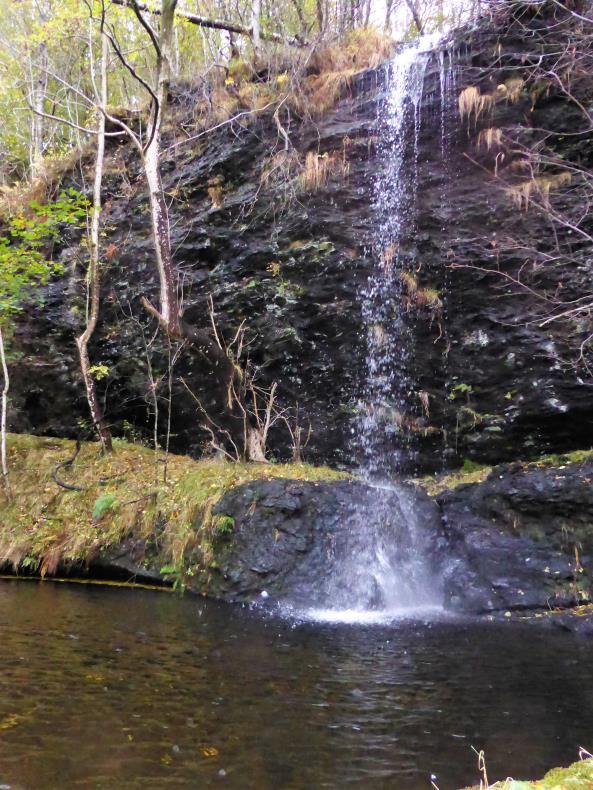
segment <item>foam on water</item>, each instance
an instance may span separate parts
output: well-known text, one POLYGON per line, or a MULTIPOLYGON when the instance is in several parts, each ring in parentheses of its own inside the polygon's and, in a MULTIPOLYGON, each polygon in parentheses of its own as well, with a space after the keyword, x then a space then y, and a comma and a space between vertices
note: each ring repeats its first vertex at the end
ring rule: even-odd
POLYGON ((445 611, 442 606, 435 605, 431 606, 406 607, 395 609, 372 610, 368 609, 309 609, 301 612, 293 611, 292 616, 300 620, 310 620, 329 624, 374 625, 387 625, 404 621, 420 621, 433 620, 445 616, 445 611))

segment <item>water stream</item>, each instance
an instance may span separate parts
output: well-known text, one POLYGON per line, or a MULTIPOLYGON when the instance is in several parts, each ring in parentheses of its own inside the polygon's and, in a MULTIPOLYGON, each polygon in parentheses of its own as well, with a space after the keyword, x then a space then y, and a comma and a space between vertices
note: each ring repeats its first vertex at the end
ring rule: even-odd
POLYGON ((377 151, 377 172, 374 184, 374 213, 376 218, 372 234, 372 253, 373 269, 362 297, 362 315, 367 334, 366 374, 359 429, 359 438, 363 454, 363 473, 368 477, 391 475, 400 468, 402 455, 410 450, 410 422, 418 404, 412 404, 414 384, 410 368, 413 349, 410 327, 404 316, 404 295, 413 275, 403 249, 404 244, 415 232, 415 206, 418 181, 417 174, 418 146, 425 72, 430 57, 437 55, 434 48, 439 38, 432 35, 422 37, 396 54, 388 69, 385 100, 380 104, 377 151))

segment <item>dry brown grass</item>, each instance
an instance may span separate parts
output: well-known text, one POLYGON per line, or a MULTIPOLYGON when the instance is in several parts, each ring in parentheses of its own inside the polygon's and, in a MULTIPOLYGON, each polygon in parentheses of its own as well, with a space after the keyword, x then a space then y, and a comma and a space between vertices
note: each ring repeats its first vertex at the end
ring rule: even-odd
POLYGON ((499 84, 493 93, 481 93, 479 86, 469 86, 460 93, 458 101, 460 116, 462 120, 467 117, 469 123, 473 116, 474 124, 483 116, 492 111, 497 102, 503 100, 515 104, 524 96, 524 80, 519 77, 511 77, 503 83, 499 84))
POLYGON ((371 27, 351 31, 341 40, 318 47, 311 57, 308 68, 308 74, 290 99, 291 106, 303 114, 319 117, 334 107, 337 102, 351 89, 353 77, 368 69, 375 69, 393 55, 395 44, 392 38, 377 29, 371 27))
MULTIPOLYGON (((318 46, 314 51, 274 48, 265 56, 267 77, 262 79, 254 64, 242 59, 231 60, 226 77, 217 70, 207 77, 205 90, 197 91, 196 84, 182 81, 175 86, 181 99, 171 101, 165 122, 165 131, 180 143, 187 137, 218 125, 241 113, 241 124, 249 124, 261 113, 267 111, 271 114, 280 104, 302 118, 319 117, 331 110, 350 88, 354 77, 367 69, 376 68, 394 53, 394 41, 379 30, 369 27, 349 32, 342 39, 318 46), (188 103, 183 94, 192 95, 190 118, 188 123, 188 103), (179 128, 183 128, 183 134, 177 138, 179 128)), ((43 164, 43 171, 34 181, 0 188, 0 220, 22 213, 32 201, 45 203, 57 192, 63 175, 71 171, 82 157, 94 149, 92 140, 84 150, 74 149, 64 156, 46 159, 43 164)), ((134 111, 120 107, 112 109, 113 115, 137 122, 144 110, 134 111)), ((327 163, 327 169, 335 168, 338 162, 327 163)), ((321 162, 319 168, 322 179, 325 165, 321 162)), ((110 165, 106 161, 106 173, 110 165)))
POLYGON ((315 152, 308 152, 306 156, 305 163, 298 179, 300 188, 306 192, 315 192, 326 186, 330 178, 339 178, 343 179, 347 177, 349 173, 349 164, 346 159, 345 152, 327 152, 323 154, 319 154, 315 152))
POLYGON ((507 188, 507 194, 512 201, 519 209, 527 211, 531 203, 536 200, 545 208, 549 207, 550 201, 550 193, 567 185, 572 181, 572 177, 570 173, 566 171, 557 174, 541 176, 529 179, 517 185, 514 185, 507 188))
POLYGON ((480 131, 478 138, 478 148, 484 148, 488 151, 501 147, 502 142, 502 129, 494 127, 490 127, 480 131))
POLYGON ((511 77, 502 84, 497 87, 497 92, 509 102, 514 104, 518 102, 522 96, 525 83, 521 77, 511 77))
POLYGON ((314 53, 310 62, 311 70, 320 74, 326 72, 332 73, 350 71, 358 72, 368 69, 376 68, 393 55, 395 47, 394 39, 377 28, 367 27, 354 30, 348 33, 340 40, 320 46, 314 53))
POLYGON ((73 149, 65 155, 48 157, 43 160, 42 167, 39 173, 30 181, 25 181, 9 186, 0 186, 0 221, 9 220, 20 214, 27 213, 31 203, 38 203, 43 205, 53 198, 57 196, 63 177, 74 169, 78 164, 92 150, 91 143, 82 149, 78 148, 73 149))
POLYGON ((492 109, 495 105, 496 97, 494 94, 482 94, 479 87, 475 86, 469 86, 462 91, 458 99, 459 109, 461 119, 468 118, 468 122, 473 116, 474 122, 477 122, 481 116, 492 109))
POLYGON ((436 289, 420 287, 417 278, 410 272, 401 272, 398 276, 404 287, 405 293, 405 303, 407 309, 422 308, 427 308, 432 312, 439 312, 442 308, 442 301, 438 292, 436 289))

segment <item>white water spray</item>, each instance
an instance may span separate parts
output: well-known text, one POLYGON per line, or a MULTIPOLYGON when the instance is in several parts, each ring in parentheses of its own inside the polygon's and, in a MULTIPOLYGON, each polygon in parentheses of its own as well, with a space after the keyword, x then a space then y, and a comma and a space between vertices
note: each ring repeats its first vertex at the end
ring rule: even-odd
POLYGON ((376 223, 371 252, 375 266, 363 293, 362 314, 367 333, 366 377, 363 400, 360 404, 359 440, 363 456, 362 471, 366 477, 384 476, 400 469, 403 455, 410 452, 410 422, 415 409, 420 403, 412 405, 413 379, 410 367, 413 356, 413 337, 404 313, 406 294, 413 285, 412 262, 406 259, 405 245, 416 229, 415 210, 418 176, 418 149, 425 70, 439 38, 434 35, 422 37, 399 53, 393 60, 389 68, 386 98, 379 123, 378 172, 374 187, 376 223))
POLYGON ((403 454, 410 455, 409 420, 420 404, 414 402, 413 335, 404 314, 415 263, 412 251, 416 225, 419 141, 426 70, 431 57, 440 65, 440 122, 435 142, 444 158, 447 148, 446 110, 453 88, 450 60, 435 47, 440 39, 436 35, 423 37, 400 52, 389 65, 385 99, 379 112, 378 170, 374 186, 374 210, 376 219, 371 250, 374 267, 362 295, 362 315, 367 334, 366 374, 357 435, 362 455, 362 474, 376 489, 371 509, 367 503, 342 526, 346 532, 339 562, 334 563, 321 599, 324 605, 309 614, 324 621, 370 623, 424 615, 442 606, 438 580, 429 560, 431 537, 425 528, 413 493, 403 485, 378 483, 399 470, 403 454))
POLYGON ((438 35, 425 36, 400 51, 388 66, 384 99, 380 104, 377 138, 377 174, 374 184, 374 226, 370 248, 372 270, 362 294, 362 315, 366 333, 366 370, 359 407, 357 442, 362 461, 360 472, 369 485, 357 506, 340 513, 340 523, 333 542, 325 548, 324 573, 313 590, 303 590, 303 597, 311 607, 299 615, 328 622, 381 623, 442 612, 442 598, 438 576, 431 564, 435 537, 434 512, 411 487, 388 481, 401 467, 402 458, 410 453, 408 419, 421 406, 414 391, 413 334, 405 315, 406 301, 415 264, 416 206, 419 164, 419 144, 422 121, 425 77, 429 61, 439 66, 439 78, 431 106, 442 116, 434 123, 436 152, 444 159, 448 149, 446 115, 454 86, 450 54, 440 52, 438 35))

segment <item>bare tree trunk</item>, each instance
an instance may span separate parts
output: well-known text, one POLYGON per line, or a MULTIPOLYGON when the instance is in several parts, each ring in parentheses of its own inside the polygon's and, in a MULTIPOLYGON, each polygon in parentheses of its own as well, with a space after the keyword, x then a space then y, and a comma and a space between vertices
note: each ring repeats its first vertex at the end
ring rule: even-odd
POLYGON ((385 15, 385 22, 384 27, 387 32, 391 32, 391 17, 393 2, 393 0, 386 0, 385 15))
POLYGON ((0 358, 3 374, 3 385, 1 407, 0 430, 1 456, 2 475, 7 492, 10 492, 8 476, 7 447, 7 416, 8 396, 10 385, 10 379, 6 360, 3 334, 0 326, 0 358))
POLYGON ((323 33, 325 28, 325 16, 324 11, 323 0, 316 0, 316 12, 319 31, 321 33, 323 33))
POLYGON ((177 278, 172 258, 168 209, 162 182, 160 169, 162 152, 161 147, 162 124, 167 103, 171 72, 171 58, 174 28, 174 19, 177 0, 162 0, 161 13, 161 28, 158 42, 153 41, 157 55, 156 88, 148 137, 148 144, 144 151, 143 161, 148 187, 156 257, 160 286, 159 307, 158 311, 145 300, 144 304, 157 319, 169 337, 177 338, 181 336, 180 314, 177 286, 177 278))
POLYGON ((261 47, 261 28, 260 24, 261 20, 261 0, 252 0, 252 15, 251 24, 253 45, 256 55, 259 54, 261 47))
POLYGON ((412 16, 415 25, 419 34, 423 34, 423 25, 419 15, 415 0, 406 0, 406 4, 412 16))
POLYGON ((35 66, 36 73, 33 72, 33 65, 30 63, 31 77, 31 105, 34 111, 31 115, 30 166, 31 177, 35 177, 40 171, 42 166, 43 154, 45 125, 43 116, 47 87, 47 56, 47 44, 43 41, 38 48, 37 59, 39 66, 35 66))
POLYGON ((367 27, 369 26, 370 18, 372 7, 372 0, 365 0, 364 11, 364 26, 367 27))
POLYGON ((265 446, 259 429, 254 427, 249 427, 247 432, 246 455, 247 460, 254 462, 267 463, 265 452, 265 446))
MULTIPOLYGON (((182 10, 178 12, 178 16, 191 24, 208 29, 221 30, 240 35, 252 37, 253 33, 252 28, 220 20, 210 19, 191 13, 182 10)), ((285 36, 271 32, 267 32, 260 35, 262 39, 291 46, 302 47, 308 45, 306 41, 297 36, 285 36)), ((144 11, 157 16, 164 14, 162 9, 157 9, 149 6, 136 0, 111 0, 112 4, 129 8, 139 11, 144 11)))
MULTIPOLYGON (((177 0, 162 0, 160 11, 160 30, 158 35, 142 15, 145 7, 135 0, 130 1, 138 19, 150 36, 156 55, 156 72, 154 88, 149 88, 152 99, 151 119, 145 145, 141 146, 144 170, 148 185, 153 234, 160 289, 158 308, 143 298, 143 304, 150 314, 157 318, 160 326, 170 340, 185 340, 193 344, 213 362, 229 387, 233 385, 237 372, 222 348, 218 347, 204 332, 194 330, 182 321, 178 291, 177 274, 172 255, 168 209, 161 176, 161 165, 162 151, 161 144, 162 126, 166 111, 171 72, 171 60, 174 37, 174 25, 177 0)), ((265 452, 257 435, 257 429, 243 421, 246 431, 242 441, 246 454, 251 460, 265 460, 265 452)), ((239 410, 245 418, 246 412, 239 396, 239 403, 232 402, 229 406, 229 415, 232 420, 239 420, 239 410)), ((261 10, 261 0, 253 0, 253 7, 257 22, 253 21, 258 27, 261 10)), ((124 58, 123 53, 117 51, 120 59, 124 58)), ((113 47, 117 45, 114 39, 110 39, 113 47)))
MULTIPOLYGON (((99 238, 105 143, 105 114, 99 113, 97 142, 90 235, 90 257, 88 275, 88 284, 90 308, 87 312, 87 322, 84 332, 76 339, 82 374, 85 385, 87 398, 93 423, 97 431, 104 451, 112 452, 112 439, 110 431, 105 421, 103 411, 97 395, 95 381, 92 374, 88 348, 90 340, 97 326, 99 316, 101 279, 99 238)), ((107 103, 107 39, 103 34, 102 39, 100 102, 103 108, 107 103)))

